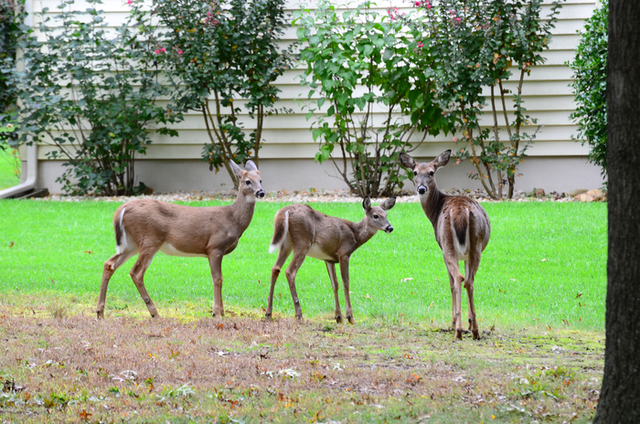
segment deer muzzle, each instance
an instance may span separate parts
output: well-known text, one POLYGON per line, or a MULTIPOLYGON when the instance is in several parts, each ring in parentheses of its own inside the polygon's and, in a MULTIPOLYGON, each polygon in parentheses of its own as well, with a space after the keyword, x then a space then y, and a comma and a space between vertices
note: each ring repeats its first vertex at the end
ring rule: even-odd
POLYGON ((255 195, 256 195, 257 198, 261 198, 265 197, 265 193, 263 189, 262 189, 258 191, 257 191, 255 195))
POLYGON ((425 186, 421 185, 417 187, 417 190, 418 194, 423 195, 427 193, 427 188, 425 186))
POLYGON ((393 231, 393 227, 390 225, 389 225, 383 230, 387 233, 391 233, 393 231))

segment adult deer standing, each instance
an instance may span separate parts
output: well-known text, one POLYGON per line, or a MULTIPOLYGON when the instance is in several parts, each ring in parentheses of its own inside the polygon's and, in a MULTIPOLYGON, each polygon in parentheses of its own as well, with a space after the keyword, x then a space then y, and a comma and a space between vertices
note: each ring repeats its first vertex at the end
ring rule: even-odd
POLYGON ((335 303, 335 319, 339 324, 342 320, 338 294, 338 285, 335 264, 339 262, 346 306, 346 318, 352 325, 354 322, 349 291, 349 259, 353 252, 373 237, 379 229, 391 234, 393 228, 388 221, 386 211, 394 206, 396 198, 389 198, 382 205, 372 207, 370 199, 366 197, 362 204, 365 211, 365 217, 356 223, 340 218, 328 216, 313 209, 309 205, 299 204, 286 206, 276 213, 274 225, 274 232, 269 253, 279 250, 276 262, 272 270, 271 283, 266 314, 267 319, 271 317, 275 283, 285 262, 293 250, 293 258, 285 273, 293 300, 296 318, 302 319, 302 313, 295 285, 296 275, 307 255, 324 261, 332 284, 335 303))
POLYGON ((449 276, 452 298, 452 325, 455 329, 455 339, 462 339, 461 302, 461 291, 463 283, 467 292, 469 307, 468 313, 469 327, 475 340, 479 338, 479 334, 473 297, 474 287, 474 278, 479 266, 482 252, 490 239, 490 222, 486 212, 477 201, 465 196, 453 196, 442 193, 436 186, 435 175, 437 169, 444 166, 449 162, 451 150, 446 150, 430 163, 416 163, 412 157, 404 153, 400 155, 401 164, 413 171, 414 180, 423 210, 433 226, 436 239, 443 252, 444 260, 449 276), (459 260, 465 261, 465 277, 459 272, 459 260))
POLYGON ((232 205, 209 207, 195 207, 173 204, 150 199, 135 199, 124 204, 115 211, 113 222, 115 232, 117 253, 105 262, 97 311, 98 318, 103 318, 108 283, 114 272, 132 256, 139 254, 138 258, 130 272, 131 277, 147 307, 152 317, 157 317, 158 313, 154 303, 149 296, 144 285, 143 277, 154 256, 159 250, 171 256, 207 257, 210 265, 214 288, 213 316, 220 316, 224 315, 221 291, 223 281, 221 267, 222 257, 230 253, 236 248, 239 239, 248 226, 253 216, 256 199, 264 197, 265 193, 261 185, 262 181, 256 165, 251 161, 247 161, 244 171, 231 160, 231 166, 239 179, 238 195, 232 205))

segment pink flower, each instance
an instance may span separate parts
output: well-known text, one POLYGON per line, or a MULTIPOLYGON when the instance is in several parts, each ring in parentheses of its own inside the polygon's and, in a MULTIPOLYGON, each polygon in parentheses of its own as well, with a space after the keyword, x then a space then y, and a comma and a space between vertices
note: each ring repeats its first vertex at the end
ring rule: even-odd
POLYGON ((159 50, 155 50, 154 52, 155 54, 159 54, 161 52, 159 50))
POLYGON ((128 0, 127 2, 130 6, 132 4, 132 0, 128 0))
POLYGON ((160 49, 160 52, 165 53, 166 53, 166 49, 164 47, 160 49))
POLYGON ((177 53, 178 51, 178 54, 183 54, 183 51, 180 49, 178 49, 177 53))
POLYGON ((419 1, 415 1, 415 6, 420 6, 421 4, 421 2, 419 1))

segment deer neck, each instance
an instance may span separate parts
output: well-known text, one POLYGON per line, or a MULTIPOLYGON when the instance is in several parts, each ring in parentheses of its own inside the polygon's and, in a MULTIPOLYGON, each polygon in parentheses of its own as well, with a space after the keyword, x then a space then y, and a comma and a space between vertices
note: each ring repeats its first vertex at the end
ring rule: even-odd
POLYGON ((371 239, 375 235, 378 230, 370 226, 367 221, 366 217, 360 221, 350 226, 354 233, 355 238, 357 243, 357 248, 361 246, 371 239))
POLYGON ((426 195, 421 195, 419 196, 422 208, 428 218, 431 222, 434 228, 436 228, 439 216, 446 200, 449 196, 440 191, 434 183, 428 187, 428 191, 426 195))
POLYGON ((242 189, 240 188, 237 196, 233 203, 229 207, 231 211, 231 215, 238 225, 239 228, 243 233, 249 225, 253 216, 257 199, 255 196, 247 195, 244 194, 242 189))

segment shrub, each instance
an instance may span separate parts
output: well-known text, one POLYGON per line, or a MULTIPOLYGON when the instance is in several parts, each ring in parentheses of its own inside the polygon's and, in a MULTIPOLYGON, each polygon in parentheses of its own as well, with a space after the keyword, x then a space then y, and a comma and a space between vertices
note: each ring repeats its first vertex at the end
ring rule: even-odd
POLYGON ((228 164, 231 159, 241 163, 251 158, 258 166, 265 117, 278 111, 274 106, 278 98, 279 89, 272 84, 291 64, 290 51, 281 49, 278 45, 285 25, 284 12, 284 0, 223 0, 214 2, 203 0, 157 0, 154 12, 160 17, 159 26, 170 28, 165 32, 157 31, 155 40, 157 59, 165 68, 172 83, 173 98, 185 109, 195 110, 202 114, 208 132, 210 143, 205 144, 202 158, 217 170, 224 165, 237 188, 237 177, 228 164), (247 134, 241 116, 245 112, 254 122, 256 128, 247 134), (247 100, 233 102, 238 98, 247 100))
POLYGON ((460 136, 453 139, 465 145, 457 153, 460 159, 470 158, 477 172, 470 172, 470 177, 480 180, 488 195, 495 199, 503 198, 503 186, 508 185, 508 198, 513 196, 517 168, 536 133, 525 132, 526 127, 537 122, 527 114, 522 97, 523 85, 533 66, 541 64, 546 60, 539 53, 548 47, 560 7, 559 2, 552 2, 548 15, 542 18, 542 0, 442 0, 432 3, 428 0, 420 0, 415 3, 420 13, 407 21, 407 25, 421 31, 432 39, 434 60, 433 64, 438 84, 438 96, 443 108, 451 111, 456 123, 456 131, 460 136), (515 89, 513 93, 502 84, 511 76, 516 71, 515 89), (492 123, 481 127, 480 119, 488 114, 492 123), (484 111, 488 99, 482 91, 489 86, 489 109, 484 111), (507 106, 508 94, 513 94, 511 112, 507 106))
POLYGON ((413 150, 431 134, 447 131, 450 127, 435 99, 435 75, 432 68, 433 43, 429 37, 423 37, 419 31, 406 32, 400 11, 390 8, 387 14, 379 14, 372 10, 373 3, 365 2, 355 8, 340 11, 327 0, 319 0, 315 10, 305 9, 295 14, 298 39, 306 44, 301 53, 301 58, 307 67, 301 83, 310 89, 309 98, 317 94, 318 99, 310 101, 308 118, 317 117, 313 125, 313 138, 321 144, 315 159, 321 162, 330 159, 349 188, 358 195, 375 197, 392 195, 396 188, 401 188, 407 176, 400 166, 399 153, 413 150), (382 110, 382 122, 374 122, 375 114, 382 110))
MULTIPOLYGON (((171 106, 157 105, 157 97, 168 94, 168 89, 158 82, 159 70, 153 59, 153 46, 136 27, 145 28, 144 16, 135 3, 126 23, 112 31, 107 28, 101 11, 91 7, 101 0, 86 0, 90 7, 83 12, 73 10, 74 5, 73 0, 59 2, 60 13, 52 19, 46 15, 46 7, 40 14, 39 32, 42 42, 31 33, 22 40, 24 72, 14 73, 22 106, 18 130, 20 143, 38 142, 55 147, 46 153, 49 159, 63 159, 68 169, 58 180, 67 194, 135 194, 145 187, 143 183, 137 184, 134 164, 136 155, 144 154, 150 142, 148 125, 165 124, 179 119, 179 114, 172 113, 171 106)), ((154 131, 174 136, 178 133, 160 125, 154 131)))
POLYGON ((602 168, 602 174, 606 176, 607 168, 606 154, 607 150, 607 115, 606 92, 607 64, 608 34, 608 0, 604 0, 601 7, 595 10, 593 16, 586 21, 584 31, 580 32, 582 38, 576 50, 576 55, 573 62, 567 63, 572 68, 574 81, 570 84, 574 93, 577 106, 576 111, 569 116, 578 122, 578 138, 583 144, 587 142, 590 147, 589 160, 602 168))

